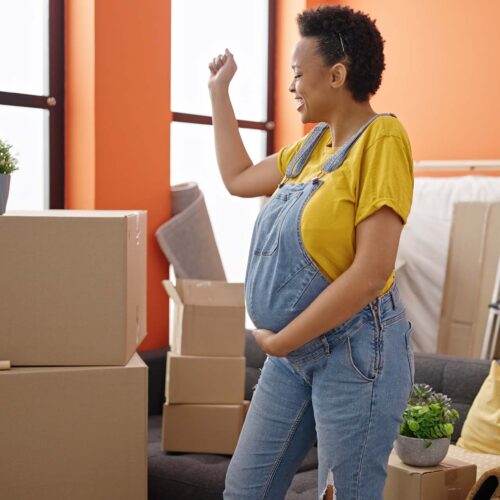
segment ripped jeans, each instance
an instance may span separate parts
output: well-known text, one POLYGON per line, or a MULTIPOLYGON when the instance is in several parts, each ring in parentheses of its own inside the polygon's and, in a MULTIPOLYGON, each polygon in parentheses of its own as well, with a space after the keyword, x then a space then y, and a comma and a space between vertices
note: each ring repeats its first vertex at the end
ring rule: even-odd
POLYGON ((412 330, 395 281, 392 287, 343 324, 283 357, 268 356, 264 363, 239 440, 227 472, 223 499, 228 500, 283 500, 293 478, 309 450, 317 440, 318 454, 318 498, 322 499, 328 483, 333 481, 337 500, 382 500, 388 459, 401 422, 413 381, 413 353, 410 340, 412 330))

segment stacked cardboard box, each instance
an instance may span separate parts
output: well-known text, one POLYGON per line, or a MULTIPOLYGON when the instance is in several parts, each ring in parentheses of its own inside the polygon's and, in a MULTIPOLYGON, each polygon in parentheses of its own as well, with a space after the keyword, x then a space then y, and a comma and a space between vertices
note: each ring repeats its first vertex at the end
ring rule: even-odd
POLYGON ((446 280, 444 286, 437 349, 439 353, 465 357, 482 357, 489 309, 492 298, 500 253, 500 202, 466 202, 455 204, 451 231, 446 274, 446 280))
POLYGON ((112 498, 145 500, 147 496, 147 368, 135 351, 146 334, 146 212, 50 210, 38 212, 10 212, 0 217, 0 316, 1 320, 0 359, 5 370, 0 371, 0 498, 21 500, 62 498, 104 500, 112 498))
POLYGON ((163 282, 165 289, 174 302, 174 329, 171 333, 170 350, 167 354, 167 366, 165 392, 166 398, 163 414, 162 445, 164 451, 176 451, 233 454, 248 406, 248 401, 244 401, 245 363, 244 351, 245 341, 245 313, 243 284, 208 280, 177 279, 175 286, 169 279, 163 282))

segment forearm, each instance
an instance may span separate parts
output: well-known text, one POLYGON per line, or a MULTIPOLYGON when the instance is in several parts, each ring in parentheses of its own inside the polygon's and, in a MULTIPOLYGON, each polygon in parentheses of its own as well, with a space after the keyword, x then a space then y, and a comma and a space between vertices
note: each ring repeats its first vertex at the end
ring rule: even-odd
POLYGON ((244 170, 252 165, 252 161, 247 152, 242 141, 239 130, 238 125, 230 99, 228 90, 212 89, 210 95, 212 106, 213 122, 215 141, 216 157, 221 175, 226 188, 230 189, 231 180, 243 172, 244 170))
POLYGON ((284 328, 276 334, 276 341, 283 351, 287 353, 298 348, 317 337, 340 325, 353 316, 376 298, 385 284, 378 280, 368 278, 364 269, 352 266, 325 289, 305 310, 284 328))

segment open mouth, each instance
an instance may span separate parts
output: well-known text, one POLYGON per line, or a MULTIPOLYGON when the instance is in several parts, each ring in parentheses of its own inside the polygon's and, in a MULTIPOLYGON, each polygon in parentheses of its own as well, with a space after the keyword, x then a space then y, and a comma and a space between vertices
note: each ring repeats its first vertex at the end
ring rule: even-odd
POLYGON ((303 106, 304 102, 301 98, 295 98, 296 104, 296 109, 298 110, 303 106))

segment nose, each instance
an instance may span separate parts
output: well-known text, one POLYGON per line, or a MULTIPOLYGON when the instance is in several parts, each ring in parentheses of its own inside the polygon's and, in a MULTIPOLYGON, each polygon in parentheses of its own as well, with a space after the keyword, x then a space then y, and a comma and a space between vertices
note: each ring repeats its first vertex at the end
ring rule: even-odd
POLYGON ((295 83, 293 79, 290 85, 289 84, 288 90, 293 93, 294 91, 295 93, 295 83))

